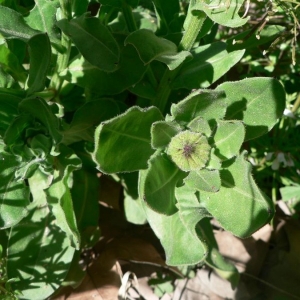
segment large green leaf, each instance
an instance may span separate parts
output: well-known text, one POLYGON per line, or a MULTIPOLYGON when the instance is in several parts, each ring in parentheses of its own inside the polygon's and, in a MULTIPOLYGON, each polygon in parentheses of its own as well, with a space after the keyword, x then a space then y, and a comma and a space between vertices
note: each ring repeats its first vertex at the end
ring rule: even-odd
POLYGON ((35 0, 35 5, 28 15, 25 20, 30 27, 37 30, 47 33, 49 37, 51 42, 58 44, 60 43, 59 38, 59 31, 55 24, 57 20, 56 19, 57 10, 59 6, 59 0, 53 0, 52 1, 46 0, 35 0))
MULTIPOLYGON (((172 215, 168 216, 155 212, 144 203, 144 209, 149 223, 164 248, 166 256, 166 264, 175 266, 182 265, 196 264, 202 261, 206 258, 208 249, 204 241, 201 241, 198 235, 200 232, 198 227, 196 230, 196 225, 202 218, 207 216, 206 210, 201 209, 199 203, 195 205, 193 201, 189 202, 194 195, 188 194, 183 196, 186 200, 188 197, 187 206, 182 199, 182 207, 179 206, 179 211, 172 215)), ((144 178, 142 178, 146 175, 146 171, 140 171, 140 179, 139 192, 141 196, 143 193, 142 189, 144 178)), ((181 199, 181 196, 177 190, 176 196, 181 199)))
POLYGON ((225 118, 228 120, 242 120, 246 126, 246 135, 245 140, 253 139, 268 132, 282 115, 285 107, 285 92, 283 87, 276 79, 270 78, 261 78, 258 77, 254 78, 249 78, 235 82, 226 82, 218 86, 216 90, 225 91, 228 103, 228 107, 225 118))
POLYGON ((245 0, 225 0, 221 1, 219 0, 205 1, 199 0, 191 9, 196 10, 204 11, 211 20, 221 25, 228 27, 238 27, 242 26, 247 23, 249 17, 243 18, 239 17, 239 11, 245 0))
POLYGON ((179 212, 176 213, 170 216, 166 216, 155 212, 149 208, 146 208, 146 213, 148 222, 158 238, 159 238, 161 243, 164 248, 166 256, 166 263, 173 266, 186 265, 193 265, 202 262, 206 257, 208 251, 207 247, 196 235, 196 233, 192 233, 187 229, 185 225, 181 220, 179 212))
POLYGON ((214 216, 224 229, 231 232, 238 237, 248 237, 268 222, 273 215, 274 209, 272 201, 261 192, 253 180, 251 173, 251 164, 245 160, 245 152, 233 160, 223 163, 223 168, 220 172, 221 180, 221 187, 218 193, 214 193, 200 192, 200 200, 210 213, 214 216))
POLYGON ((225 114, 227 105, 227 99, 225 100, 226 94, 222 91, 202 90, 198 90, 193 92, 188 96, 177 104, 173 104, 171 107, 171 112, 177 122, 181 123, 186 124, 190 122, 197 117, 201 117, 208 121, 223 118, 225 114))
POLYGON ((45 83, 48 69, 50 65, 51 59, 51 48, 50 41, 47 34, 42 33, 36 35, 29 39, 28 44, 29 46, 30 64, 28 83, 28 89, 27 94, 30 95, 36 92, 43 91, 45 87, 45 83))
POLYGON ((7 228, 14 226, 20 222, 28 213, 27 207, 30 203, 29 196, 29 190, 23 181, 17 181, 15 177, 15 173, 20 165, 20 161, 17 160, 15 156, 2 152, 0 155, 0 229, 7 228))
POLYGON ((229 53, 226 50, 226 43, 220 42, 215 42, 215 43, 202 46, 198 47, 192 51, 193 59, 188 61, 184 62, 176 78, 172 83, 172 87, 176 89, 181 88, 193 89, 196 88, 205 88, 209 86, 229 71, 229 69, 235 65, 243 56, 245 50, 234 51, 229 53))
POLYGON ((10 38, 18 38, 25 41, 29 40, 32 36, 40 32, 40 31, 35 30, 27 25, 24 20, 21 14, 7 7, 3 6, 0 5, 0 31, 5 37, 10 38))
POLYGON ((61 73, 61 76, 64 76, 67 81, 78 85, 84 88, 87 88, 101 95, 113 95, 118 94, 137 83, 142 77, 147 68, 140 59, 136 51, 133 46, 129 45, 121 49, 121 59, 119 67, 117 71, 110 73, 102 71, 89 63, 81 57, 73 61, 68 68, 61 73))
POLYGON ((72 200, 71 194, 69 186, 70 177, 73 171, 81 167, 81 163, 80 159, 67 148, 61 146, 61 154, 57 157, 56 161, 57 165, 57 171, 54 172, 53 184, 47 189, 47 200, 51 207, 51 210, 56 219, 56 223, 66 235, 70 241, 71 246, 78 250, 80 246, 80 234, 78 230, 72 200))
POLYGON ((186 173, 180 170, 166 155, 161 153, 158 151, 151 159, 149 162, 149 167, 145 176, 143 191, 144 193, 142 196, 144 200, 153 210, 162 214, 169 215, 176 213, 177 209, 176 205, 175 190, 176 185, 186 176, 186 173))
MULTIPOLYGON (((44 205, 32 210, 28 216, 20 223, 12 228, 9 238, 7 257, 7 273, 9 279, 17 278, 17 281, 11 283, 13 290, 18 290, 22 293, 18 299, 30 299, 35 300, 46 299, 59 288, 67 274, 72 261, 75 249, 71 247, 68 239, 65 234, 55 223, 55 219, 45 202, 44 205)), ((40 181, 35 179, 35 189, 40 189, 40 193, 45 185, 40 181)))
POLYGON ((88 17, 86 14, 76 19, 73 19, 69 21, 65 19, 59 21, 57 25, 62 29, 65 34, 69 35, 80 52, 87 61, 101 70, 108 72, 112 72, 116 70, 119 64, 120 54, 119 46, 110 32, 107 27, 103 26, 98 18, 92 17, 88 17))
POLYGON ((90 101, 86 103, 77 110, 74 115, 70 125, 64 132, 64 144, 70 144, 82 140, 93 141, 94 135, 95 126, 99 125, 103 121, 107 120, 115 116, 119 113, 119 109, 117 104, 113 100, 109 99, 102 98, 94 101, 90 101))
POLYGON ((191 54, 187 51, 183 51, 177 54, 177 46, 172 42, 166 39, 161 38, 156 36, 152 31, 145 29, 140 29, 130 34, 125 40, 125 44, 132 44, 136 49, 141 59, 145 64, 149 64, 151 61, 156 60, 160 61, 168 65, 169 69, 172 70, 178 67, 187 57, 191 57, 191 54))
POLYGON ((151 137, 150 132, 151 126, 155 121, 162 120, 163 118, 159 110, 155 107, 151 107, 146 109, 142 109, 138 107, 131 107, 128 111, 121 115, 103 123, 98 126, 95 133, 95 150, 93 154, 94 159, 98 164, 99 169, 105 173, 130 172, 147 168, 147 161, 154 152, 154 151, 151 147, 151 137))

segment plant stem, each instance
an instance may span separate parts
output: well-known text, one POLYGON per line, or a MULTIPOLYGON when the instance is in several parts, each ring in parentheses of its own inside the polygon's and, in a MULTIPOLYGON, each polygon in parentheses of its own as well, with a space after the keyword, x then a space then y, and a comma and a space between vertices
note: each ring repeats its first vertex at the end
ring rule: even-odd
MULTIPOLYGON (((57 58, 56 68, 52 77, 49 87, 57 92, 61 89, 62 84, 64 80, 60 77, 59 73, 65 69, 68 65, 71 47, 71 42, 69 38, 62 32, 61 38, 61 42, 62 48, 65 50, 61 53, 58 53, 57 58)), ((68 21, 71 17, 71 6, 70 1, 60 0, 60 5, 62 13, 62 17, 68 19, 68 21)))
POLYGON ((293 114, 294 112, 295 114, 298 109, 300 105, 300 93, 299 93, 295 102, 293 106, 292 110, 293 114))
POLYGON ((127 27, 129 32, 133 32, 137 30, 137 27, 133 16, 131 7, 124 1, 123 1, 122 5, 122 9, 123 15, 125 19, 127 27))
MULTIPOLYGON (((178 49, 180 51, 190 51, 194 44, 204 22, 206 18, 206 14, 202 11, 198 11, 194 14, 190 8, 189 13, 190 15, 186 18, 190 17, 190 23, 186 26, 186 30, 179 44, 178 49)), ((171 91, 171 83, 178 73, 181 67, 179 67, 171 72, 168 68, 165 72, 160 82, 157 92, 157 97, 153 100, 152 104, 156 106, 164 113, 166 109, 168 101, 171 91)))

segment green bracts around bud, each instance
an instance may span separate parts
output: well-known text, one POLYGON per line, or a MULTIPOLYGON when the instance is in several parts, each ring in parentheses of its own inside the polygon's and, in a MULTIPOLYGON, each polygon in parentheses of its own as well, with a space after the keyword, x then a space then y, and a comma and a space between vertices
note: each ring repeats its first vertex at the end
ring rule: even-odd
POLYGON ((192 132, 187 130, 177 134, 177 135, 173 137, 168 147, 167 154, 170 155, 173 161, 181 170, 186 171, 198 170, 204 168, 209 158, 211 147, 208 143, 207 138, 203 134, 192 132))

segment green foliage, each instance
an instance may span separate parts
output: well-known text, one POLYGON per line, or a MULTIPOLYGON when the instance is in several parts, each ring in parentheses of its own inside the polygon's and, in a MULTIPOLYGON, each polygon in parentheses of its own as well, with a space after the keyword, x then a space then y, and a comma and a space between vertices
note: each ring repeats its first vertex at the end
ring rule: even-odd
MULTIPOLYGON (((102 1, 99 10, 92 15, 88 12, 94 1, 61 1, 35 0, 33 5, 15 1, 0 2, 0 230, 0 244, 6 249, 1 258, 2 277, 0 295, 29 299, 46 299, 63 285, 76 284, 84 274, 78 264, 80 253, 95 244, 99 238, 98 217, 99 172, 112 175, 124 188, 124 213, 127 219, 136 224, 149 223, 164 248, 167 264, 175 266, 206 264, 236 287, 239 277, 237 269, 220 255, 209 219, 215 218, 223 228, 239 237, 247 237, 270 221, 274 214, 274 203, 255 184, 244 143, 253 143, 273 128, 284 111, 286 93, 281 83, 273 78, 260 77, 225 81, 231 69, 255 51, 251 29, 234 37, 237 42, 233 45, 233 36, 218 40, 218 34, 225 36, 226 27, 233 27, 237 30, 248 21, 240 11, 244 1, 214 1, 207 3, 201 0, 181 1, 174 0, 166 1, 155 0, 151 6, 147 1, 127 0, 102 1), (214 23, 222 25, 222 32, 214 23)), ((255 48, 275 41, 285 27, 275 25, 260 29, 261 39, 256 41, 255 48)), ((294 196, 298 189, 281 189, 285 199, 294 196)), ((170 283, 161 288, 166 292, 170 287, 170 283)))

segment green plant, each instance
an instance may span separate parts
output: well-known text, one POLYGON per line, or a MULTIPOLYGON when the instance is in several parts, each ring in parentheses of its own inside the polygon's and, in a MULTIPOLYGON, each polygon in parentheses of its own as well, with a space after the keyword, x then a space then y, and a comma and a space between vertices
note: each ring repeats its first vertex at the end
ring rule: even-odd
POLYGON ((77 285, 84 274, 78 264, 82 250, 93 246, 99 237, 97 192, 99 185, 96 167, 103 173, 111 174, 123 184, 125 193, 125 214, 130 221, 140 224, 148 221, 164 247, 168 264, 173 265, 187 265, 205 262, 236 286, 238 279, 238 271, 220 255, 209 220, 213 217, 227 230, 240 237, 246 237, 271 220, 274 213, 273 203, 257 187, 251 175, 251 167, 242 148, 244 141, 256 138, 268 132, 282 115, 285 105, 285 91, 277 80, 269 78, 253 78, 219 84, 216 88, 207 89, 224 75, 243 57, 245 49, 232 49, 224 42, 213 42, 216 31, 215 23, 234 28, 244 25, 248 20, 238 14, 244 0, 218 7, 215 0, 208 4, 201 0, 181 1, 153 1, 154 6, 147 0, 102 0, 98 6, 96 2, 87 0, 59 1, 36 0, 32 1, 0 1, 0 31, 2 35, 0 45, 0 124, 1 148, 0 187, 1 193, 0 228, 10 234, 2 236, 1 242, 7 249, 7 279, 16 278, 11 287, 22 292, 20 298, 29 299, 47 298, 63 284, 77 285), (97 9, 95 17, 88 13, 94 5, 97 9))

